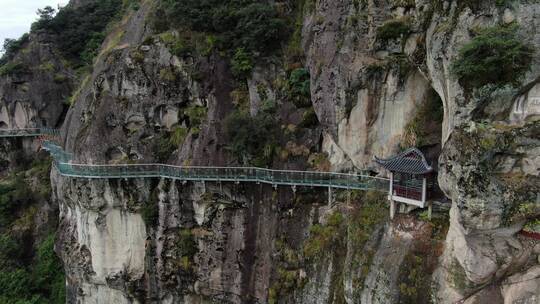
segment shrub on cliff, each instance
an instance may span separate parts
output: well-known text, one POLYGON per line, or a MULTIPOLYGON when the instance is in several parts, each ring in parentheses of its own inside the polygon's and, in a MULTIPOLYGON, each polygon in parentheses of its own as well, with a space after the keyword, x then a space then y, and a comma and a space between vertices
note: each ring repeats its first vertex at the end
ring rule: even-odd
POLYGON ((460 49, 458 58, 454 61, 451 67, 451 71, 458 79, 461 85, 471 89, 481 87, 488 84, 493 84, 498 86, 511 85, 518 85, 523 78, 530 67, 533 55, 533 49, 524 43, 517 33, 518 26, 514 25, 509 26, 496 26, 484 29, 478 30, 474 38, 460 49))
POLYGON ((225 121, 225 130, 227 135, 230 140, 229 149, 236 158, 243 164, 249 164, 262 167, 271 165, 277 143, 277 135, 278 131, 276 123, 272 115, 262 112, 253 117, 246 111, 237 110, 230 115, 225 121))
POLYGON ((333 246, 339 246, 343 245, 343 240, 342 238, 346 225, 344 225, 345 219, 343 215, 339 212, 335 212, 329 216, 327 223, 324 225, 316 224, 310 227, 310 237, 304 242, 303 253, 307 259, 315 259, 319 258, 333 246))
POLYGON ((404 35, 408 34, 410 31, 410 25, 408 21, 404 19, 395 19, 384 23, 382 26, 377 29, 377 38, 384 41, 394 39, 400 38, 404 35))
POLYGON ((18 62, 12 61, 14 62, 9 62, 1 66, 0 67, 0 76, 11 75, 20 75, 25 73, 28 72, 28 67, 24 64, 20 62, 18 62))
POLYGON ((290 100, 294 103, 297 108, 303 108, 311 106, 310 75, 309 71, 304 68, 299 68, 292 71, 287 82, 287 94, 290 100))
POLYGON ((251 54, 247 53, 244 48, 238 48, 235 53, 231 60, 231 68, 234 75, 239 78, 244 78, 248 77, 251 72, 253 68, 253 60, 251 54))

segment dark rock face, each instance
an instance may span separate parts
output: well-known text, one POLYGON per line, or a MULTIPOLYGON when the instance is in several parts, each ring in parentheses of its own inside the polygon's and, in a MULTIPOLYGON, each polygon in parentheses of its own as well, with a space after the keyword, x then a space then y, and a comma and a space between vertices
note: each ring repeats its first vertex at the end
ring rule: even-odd
POLYGON ((71 181, 53 175, 57 199, 66 207, 61 213, 61 240, 59 244, 71 284, 77 287, 77 292, 68 292, 70 299, 82 301, 109 301, 115 299, 122 303, 149 301, 153 303, 197 303, 195 299, 212 299, 228 303, 261 303, 266 301, 274 263, 274 240, 286 234, 291 243, 300 243, 305 237, 305 232, 311 221, 310 217, 318 207, 314 205, 301 205, 289 210, 285 202, 290 200, 290 190, 277 192, 273 195, 270 187, 264 186, 207 185, 174 183, 169 181, 138 181, 128 182, 120 181, 98 182, 71 181), (140 217, 149 204, 159 212, 152 221, 140 217))

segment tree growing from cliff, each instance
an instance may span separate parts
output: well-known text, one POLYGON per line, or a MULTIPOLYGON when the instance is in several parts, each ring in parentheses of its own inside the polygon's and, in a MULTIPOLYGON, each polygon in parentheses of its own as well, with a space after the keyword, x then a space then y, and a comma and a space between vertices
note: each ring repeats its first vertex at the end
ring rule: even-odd
POLYGON ((511 25, 509 26, 496 26, 479 30, 474 38, 460 49, 458 58, 454 61, 451 67, 451 71, 458 79, 461 85, 470 89, 479 88, 488 84, 492 84, 497 86, 512 85, 519 85, 528 70, 529 70, 533 55, 533 49, 524 43, 517 33, 518 25, 511 25))
POLYGON ((33 24, 32 25, 32 29, 35 29, 44 28, 48 27, 53 20, 56 13, 56 10, 50 6, 47 6, 42 9, 37 9, 37 14, 39 17, 38 21, 37 21, 33 24))

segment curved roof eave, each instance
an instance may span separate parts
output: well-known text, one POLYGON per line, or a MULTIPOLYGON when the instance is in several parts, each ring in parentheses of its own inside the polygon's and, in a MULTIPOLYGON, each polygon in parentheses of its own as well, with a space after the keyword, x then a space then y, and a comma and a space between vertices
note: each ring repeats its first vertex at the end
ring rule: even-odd
POLYGON ((387 159, 382 159, 375 156, 375 162, 386 169, 392 172, 404 173, 413 174, 427 174, 433 172, 434 170, 428 163, 424 155, 421 151, 416 148, 410 148, 397 155, 387 159), (407 157, 412 154, 416 157, 407 157))

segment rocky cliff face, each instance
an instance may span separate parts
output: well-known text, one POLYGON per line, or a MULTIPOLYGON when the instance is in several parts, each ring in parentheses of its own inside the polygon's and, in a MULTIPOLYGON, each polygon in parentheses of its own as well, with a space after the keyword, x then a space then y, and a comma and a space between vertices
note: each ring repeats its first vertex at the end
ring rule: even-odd
MULTIPOLYGON (((449 225, 444 206, 430 224, 412 215, 388 221, 383 197, 372 194, 337 192, 329 206, 325 191, 224 183, 184 183, 165 180, 125 180, 93 181, 65 178, 52 171, 53 196, 60 206, 58 252, 65 264, 69 303, 452 303, 463 300, 469 303, 535 303, 539 298, 538 259, 540 245, 516 235, 525 222, 540 215, 538 118, 540 113, 537 100, 539 65, 538 54, 534 54, 528 71, 518 84, 495 89, 471 90, 450 72, 461 48, 472 39, 477 28, 519 23, 518 35, 527 45, 540 46, 537 30, 539 4, 532 1, 320 1, 304 2, 299 32, 310 77, 311 104, 298 106, 284 91, 291 64, 278 56, 256 62, 245 84, 234 77, 229 60, 216 51, 193 52, 179 56, 172 41, 182 36, 182 32, 156 33, 149 21, 157 8, 153 1, 143 1, 111 27, 89 74, 82 78, 62 127, 64 146, 82 163, 165 162, 180 165, 229 165, 237 162, 229 146, 227 117, 243 106, 255 117, 271 108, 278 146, 271 165, 290 169, 379 170, 372 165, 372 155, 387 157, 407 146, 420 146, 439 168, 439 183, 451 203, 449 225)), ((61 104, 43 103, 48 95, 64 99, 72 84, 55 82, 50 71, 19 82, 12 77, 2 77, 2 118, 6 127, 55 126, 62 120, 61 104), (36 81, 26 92, 23 85, 36 81)), ((66 71, 59 59, 49 59, 53 70, 66 71)), ((29 47, 37 54, 47 53, 47 47, 29 47)), ((289 1, 276 3, 286 12, 289 1)), ((53 48, 45 58, 55 58, 53 48)))
MULTIPOLYGON (((346 1, 319 1, 304 23, 304 43, 312 76, 313 103, 322 122, 326 122, 325 148, 334 166, 351 163, 357 166, 368 166, 371 155, 391 155, 407 135, 411 114, 435 91, 444 105, 439 181, 445 192, 452 201, 450 228, 441 264, 436 277, 436 301, 450 303, 467 298, 485 286, 537 263, 537 247, 515 236, 521 224, 507 225, 538 214, 538 149, 537 130, 538 106, 533 106, 538 73, 538 55, 534 56, 529 72, 516 88, 489 92, 483 96, 473 96, 450 73, 452 63, 458 56, 458 51, 470 38, 476 28, 515 23, 520 24, 520 35, 529 45, 538 45, 537 22, 538 4, 525 1, 502 6, 490 1, 465 4, 460 1, 447 1, 437 4, 432 1, 417 1, 409 3, 394 1, 366 1, 359 4, 346 1), (409 22, 408 33, 386 41, 380 41, 381 28, 392 22, 409 22), (396 56, 405 56, 405 64, 395 64, 396 56), (527 214, 515 215, 519 208, 528 208, 527 214), (490 138, 498 139, 487 145, 490 138)), ((538 300, 538 294, 524 289, 522 294, 507 294, 506 282, 501 282, 489 290, 490 298, 504 298, 506 303, 520 300, 532 303, 538 300)), ((483 297, 472 297, 471 303, 483 297)))
MULTIPOLYGON (((7 129, 46 127, 54 128, 60 126, 67 109, 66 101, 71 93, 74 74, 61 59, 56 48, 47 35, 39 34, 32 34, 22 46, 20 50, 3 69, 0 79, 0 128, 7 129)), ((31 159, 33 154, 39 147, 31 140, 22 139, 16 143, 7 141, 3 142, 1 157, 6 166, 15 167, 26 159, 31 159)))
POLYGON ((0 85, 0 99, 2 103, 0 114, 0 127, 13 129, 22 128, 45 127, 58 127, 62 122, 62 115, 66 107, 65 102, 71 94, 73 73, 67 68, 47 35, 33 34, 18 53, 10 62, 19 67, 10 71, 4 70, 0 85))

